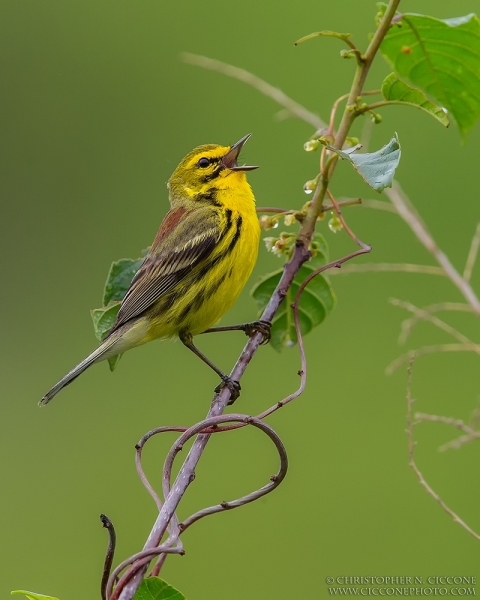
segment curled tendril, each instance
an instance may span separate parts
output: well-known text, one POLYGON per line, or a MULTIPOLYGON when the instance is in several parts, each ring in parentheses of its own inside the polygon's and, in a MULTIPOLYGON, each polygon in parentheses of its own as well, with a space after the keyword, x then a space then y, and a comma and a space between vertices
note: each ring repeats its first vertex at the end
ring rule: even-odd
POLYGON ((273 491, 283 480, 287 472, 288 462, 286 451, 281 439, 271 427, 258 418, 243 414, 230 414, 205 419, 187 429, 179 427, 161 427, 148 432, 139 442, 136 446, 136 459, 137 471, 143 484, 156 503, 159 510, 163 507, 161 500, 149 482, 143 470, 141 463, 141 456, 142 450, 147 441, 156 435, 168 431, 184 431, 172 446, 166 458, 163 474, 163 488, 164 498, 168 497, 171 487, 171 473, 175 458, 189 439, 198 434, 206 431, 214 433, 225 431, 227 428, 218 428, 219 423, 236 422, 246 426, 251 425, 263 431, 273 442, 279 455, 280 465, 278 472, 270 478, 270 482, 261 488, 238 499, 206 508, 195 513, 179 525, 176 515, 171 520, 169 531, 170 535, 164 544, 155 548, 144 550, 123 561, 111 574, 106 589, 106 599, 111 600, 116 600, 126 584, 140 568, 151 561, 154 556, 161 556, 153 571, 157 575, 168 553, 185 554, 179 539, 180 534, 196 521, 208 515, 239 507, 255 500, 273 491), (115 582, 122 571, 130 565, 130 569, 119 579, 114 591, 115 582))

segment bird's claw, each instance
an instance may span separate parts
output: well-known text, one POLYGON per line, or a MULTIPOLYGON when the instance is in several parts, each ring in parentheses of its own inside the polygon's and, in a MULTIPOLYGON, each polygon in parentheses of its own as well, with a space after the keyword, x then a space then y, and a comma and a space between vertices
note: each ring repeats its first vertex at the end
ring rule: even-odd
POLYGON ((262 333, 262 338, 261 345, 267 344, 270 340, 271 336, 271 328, 272 324, 268 321, 264 320, 258 320, 253 322, 246 324, 244 330, 247 336, 251 337, 253 335, 258 332, 262 333))
POLYGON ((215 389, 215 393, 220 393, 223 388, 226 387, 230 390, 230 399, 228 405, 232 404, 239 398, 240 394, 241 387, 239 382, 230 378, 229 376, 223 377, 221 382, 217 385, 215 389))

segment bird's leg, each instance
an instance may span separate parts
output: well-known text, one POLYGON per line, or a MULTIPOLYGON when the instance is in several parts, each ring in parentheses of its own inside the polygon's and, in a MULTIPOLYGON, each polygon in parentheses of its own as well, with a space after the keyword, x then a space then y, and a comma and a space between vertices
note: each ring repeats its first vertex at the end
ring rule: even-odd
POLYGON ((229 404, 233 404, 240 395, 241 386, 239 382, 232 379, 222 371, 201 352, 193 343, 193 336, 187 332, 180 332, 179 337, 183 344, 188 348, 206 364, 214 371, 218 374, 222 381, 214 390, 216 393, 220 392, 223 387, 228 387, 231 395, 229 404))
POLYGON ((264 320, 259 320, 243 324, 210 328, 201 333, 208 333, 239 330, 244 331, 246 335, 250 337, 259 331, 262 335, 262 340, 261 344, 266 344, 270 341, 271 333, 271 322, 264 320))

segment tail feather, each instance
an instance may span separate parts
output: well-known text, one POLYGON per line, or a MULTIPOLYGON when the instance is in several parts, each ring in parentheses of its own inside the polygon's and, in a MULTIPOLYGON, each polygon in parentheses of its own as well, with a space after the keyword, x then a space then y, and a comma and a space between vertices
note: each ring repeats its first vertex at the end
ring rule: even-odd
POLYGON ((95 362, 106 357, 102 356, 119 340, 117 339, 106 341, 102 344, 72 370, 68 373, 55 385, 47 392, 39 402, 39 406, 44 406, 50 402, 63 388, 69 384, 95 362))

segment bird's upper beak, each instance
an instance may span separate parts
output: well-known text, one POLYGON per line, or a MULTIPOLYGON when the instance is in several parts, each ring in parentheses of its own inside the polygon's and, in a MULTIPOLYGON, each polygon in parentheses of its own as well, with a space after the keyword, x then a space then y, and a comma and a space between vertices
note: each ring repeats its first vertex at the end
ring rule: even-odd
POLYGON ((247 134, 236 143, 230 147, 230 149, 227 154, 223 157, 222 162, 223 166, 233 171, 250 171, 258 168, 258 166, 251 166, 245 165, 239 166, 237 163, 237 159, 243 146, 252 134, 247 134))

